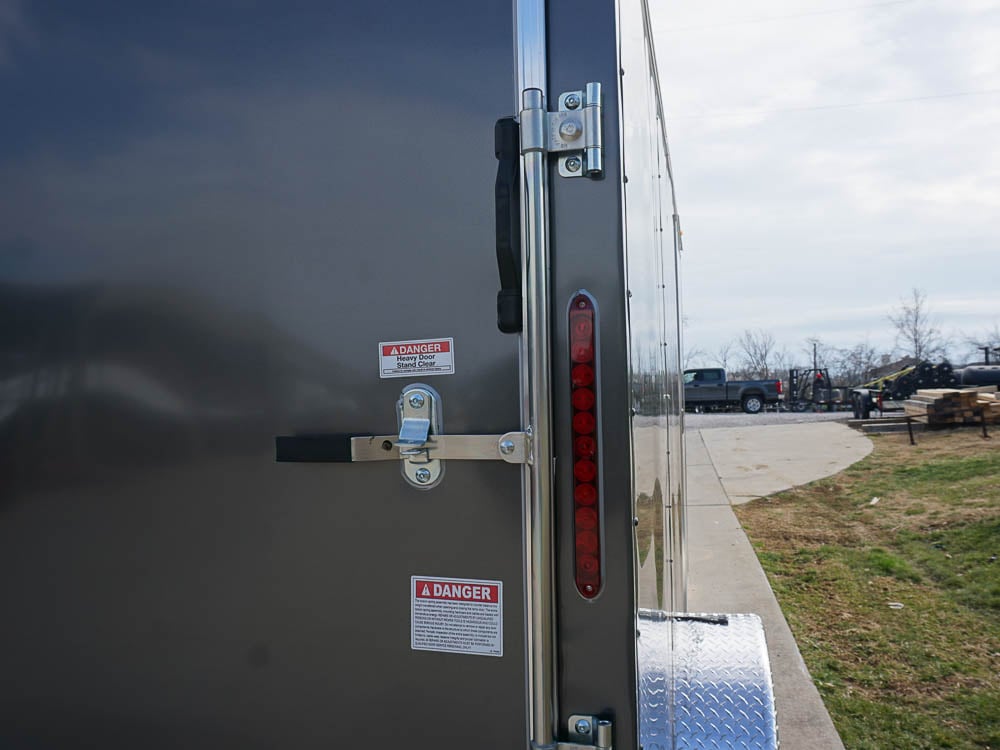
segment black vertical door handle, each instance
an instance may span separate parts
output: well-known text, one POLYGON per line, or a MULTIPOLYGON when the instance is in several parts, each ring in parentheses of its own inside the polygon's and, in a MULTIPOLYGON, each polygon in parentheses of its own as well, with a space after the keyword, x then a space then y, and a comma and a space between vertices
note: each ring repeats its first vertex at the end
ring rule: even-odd
POLYGON ((513 118, 501 118, 495 124, 495 155, 499 162, 495 185, 496 233, 496 254, 501 287, 497 296, 497 322, 499 330, 504 333, 518 333, 523 329, 522 317, 519 178, 520 163, 519 125, 513 118))

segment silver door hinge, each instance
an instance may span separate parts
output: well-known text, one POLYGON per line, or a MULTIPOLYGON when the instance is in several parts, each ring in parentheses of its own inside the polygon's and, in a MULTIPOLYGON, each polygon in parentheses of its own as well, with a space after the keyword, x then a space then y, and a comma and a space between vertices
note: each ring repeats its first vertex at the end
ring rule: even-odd
POLYGON ((583 90, 564 92, 558 98, 558 111, 549 113, 545 111, 540 94, 532 100, 539 106, 527 106, 520 113, 522 154, 534 151, 558 153, 559 174, 564 177, 600 177, 603 173, 603 149, 601 83, 587 83, 583 90))
POLYGON ((611 721, 588 715, 571 715, 568 721, 568 730, 569 742, 556 742, 556 750, 613 750, 613 726, 611 721))
POLYGON ((500 435, 442 435, 442 412, 441 397, 435 389, 422 383, 405 387, 396 405, 399 427, 398 435, 353 436, 350 441, 352 462, 401 459, 403 476, 413 486, 422 489, 429 489, 440 483, 444 470, 443 460, 499 460, 514 464, 530 463, 530 441, 528 432, 513 431, 500 435))

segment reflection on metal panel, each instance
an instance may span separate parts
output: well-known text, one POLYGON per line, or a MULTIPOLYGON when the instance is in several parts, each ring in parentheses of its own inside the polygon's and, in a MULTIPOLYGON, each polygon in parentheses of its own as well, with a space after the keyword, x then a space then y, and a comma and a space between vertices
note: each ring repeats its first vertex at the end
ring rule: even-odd
POLYGON ((640 660, 639 690, 640 704, 640 744, 646 750, 701 750, 708 748, 739 750, 770 750, 776 747, 776 726, 768 658, 761 620, 755 615, 723 615, 670 616, 664 613, 643 611, 639 619, 638 651, 640 660))
POLYGON ((667 148, 662 133, 651 47, 641 4, 637 1, 620 4, 621 56, 625 73, 622 86, 624 165, 627 181, 624 185, 626 268, 628 289, 630 375, 634 415, 632 426, 633 482, 636 526, 636 552, 638 564, 638 606, 654 609, 684 610, 685 582, 683 558, 683 460, 681 435, 680 366, 677 248, 667 148))

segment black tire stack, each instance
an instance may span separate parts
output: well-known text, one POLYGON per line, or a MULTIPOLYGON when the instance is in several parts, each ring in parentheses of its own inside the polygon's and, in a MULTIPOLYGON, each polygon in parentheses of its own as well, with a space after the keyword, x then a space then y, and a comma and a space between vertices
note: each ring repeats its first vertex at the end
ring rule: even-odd
POLYGON ((911 397, 919 389, 956 387, 960 382, 960 378, 949 362, 945 361, 939 364, 934 364, 927 361, 921 361, 913 371, 886 383, 885 388, 885 397, 895 400, 903 400, 911 397))
POLYGON ((960 378, 950 363, 945 361, 935 367, 939 385, 936 387, 953 387, 960 384, 960 378))

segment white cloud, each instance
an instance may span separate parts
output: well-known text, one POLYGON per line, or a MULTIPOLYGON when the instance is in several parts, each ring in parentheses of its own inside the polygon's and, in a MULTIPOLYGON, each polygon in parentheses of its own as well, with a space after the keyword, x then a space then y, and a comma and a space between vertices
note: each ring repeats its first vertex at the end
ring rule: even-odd
POLYGON ((1000 151, 994 146, 1000 127, 1000 92, 1000 60, 1000 1, 962 0, 944 5, 923 2, 873 3, 833 13, 830 2, 714 2, 710 5, 653 2, 653 19, 685 241, 685 299, 688 344, 710 350, 748 327, 770 327, 788 348, 816 333, 843 338, 834 344, 849 347, 869 333, 874 345, 892 346, 884 313, 913 287, 924 289, 944 328, 973 328, 1000 315, 994 269, 1000 245, 1000 151))

